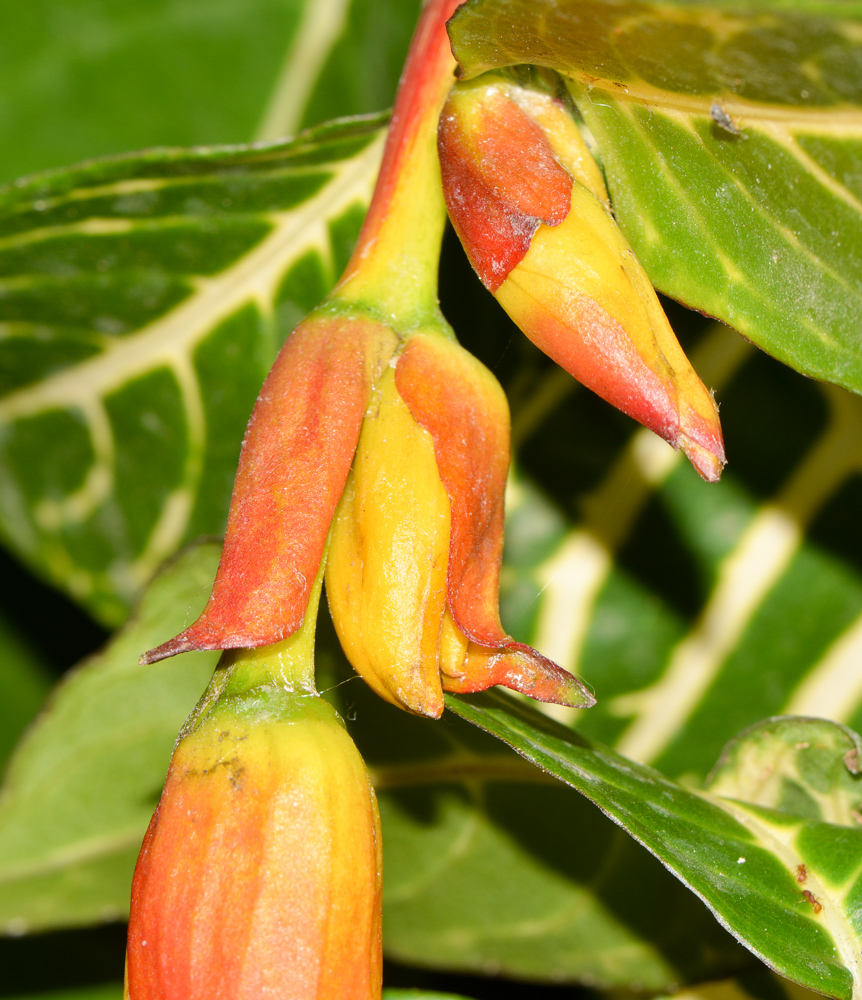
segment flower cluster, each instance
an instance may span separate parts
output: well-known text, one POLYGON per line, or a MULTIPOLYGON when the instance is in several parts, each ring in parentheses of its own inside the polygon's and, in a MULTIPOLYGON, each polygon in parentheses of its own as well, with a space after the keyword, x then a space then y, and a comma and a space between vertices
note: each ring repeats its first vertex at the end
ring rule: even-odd
POLYGON ((290 335, 263 387, 243 442, 222 557, 209 602, 196 622, 142 658, 145 663, 194 649, 226 649, 210 688, 180 736, 161 801, 144 842, 133 885, 126 996, 133 1000, 243 1000, 258 997, 375 1000, 380 996, 380 850, 375 797, 362 761, 331 709, 315 696, 312 655, 316 612, 323 579, 335 627, 348 660, 381 697, 415 714, 437 718, 444 710, 444 692, 475 692, 500 684, 549 703, 588 708, 594 697, 574 676, 504 632, 498 608, 510 420, 505 395, 493 375, 459 345, 439 310, 436 291, 438 257, 447 212, 479 277, 528 336, 576 378, 686 452, 704 479, 718 479, 725 458, 716 406, 683 354, 640 265, 613 220, 604 183, 565 101, 545 85, 495 74, 457 85, 444 24, 458 0, 428 0, 402 78, 375 194, 355 252, 337 289, 290 335))
MULTIPOLYGON (((293 634, 303 622, 312 581, 326 558, 326 591, 336 629, 350 663, 380 695, 410 712, 438 718, 443 710, 443 691, 476 692, 499 683, 541 700, 582 708, 595 703, 592 694, 571 674, 505 633, 498 614, 498 590, 503 541, 503 502, 509 459, 509 415, 504 393, 492 374, 458 345, 436 302, 436 279, 441 235, 447 214, 442 192, 452 187, 437 160, 438 123, 452 83, 454 66, 441 17, 456 5, 438 0, 426 7, 404 75, 375 196, 347 272, 331 296, 288 339, 262 389, 243 444, 220 566, 209 603, 200 618, 175 638, 146 654, 149 662, 187 650, 266 646, 293 634)), ((447 136, 445 112, 440 142, 447 136)), ((488 241, 478 233, 472 245, 488 241)))

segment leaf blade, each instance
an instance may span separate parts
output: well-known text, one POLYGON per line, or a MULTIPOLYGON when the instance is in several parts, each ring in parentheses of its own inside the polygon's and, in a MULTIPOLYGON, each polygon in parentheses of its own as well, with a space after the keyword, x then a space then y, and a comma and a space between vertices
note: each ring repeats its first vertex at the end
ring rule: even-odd
POLYGON ((103 652, 71 674, 54 694, 12 758, 0 797, 0 927, 12 934, 49 927, 77 925, 121 917, 127 910, 131 875, 146 825, 160 793, 175 733, 201 693, 214 666, 217 654, 195 654, 178 668, 140 668, 136 659, 149 644, 168 637, 203 606, 218 558, 219 547, 209 544, 188 552, 151 587, 134 623, 112 640, 103 652))
POLYGON ((279 345, 308 307, 309 295, 332 285, 346 247, 352 243, 372 188, 380 153, 380 118, 321 128, 292 142, 260 147, 185 152, 165 151, 85 165, 0 191, 0 208, 8 233, 0 249, 0 321, 8 324, 0 345, 24 373, 0 401, 0 459, 5 473, 0 494, 0 533, 12 548, 106 621, 122 621, 131 598, 165 558, 193 537, 222 533, 241 439, 255 396, 279 345), (33 370, 17 349, 39 347, 41 369, 33 370), (316 286, 303 283, 310 266, 317 276, 316 286))
MULTIPOLYGON (((460 716, 505 740, 518 752, 582 792, 654 854, 710 907, 720 921, 744 944, 777 971, 803 985, 837 997, 850 997, 859 976, 857 933, 837 904, 831 911, 829 931, 815 919, 821 913, 800 891, 782 841, 768 825, 760 825, 735 805, 705 798, 668 781, 656 772, 589 744, 522 706, 511 704, 499 695, 468 699, 447 698, 447 706, 460 716)), ((862 851, 862 833, 857 831, 858 848, 862 851)), ((791 828, 803 826, 790 817, 791 828)))

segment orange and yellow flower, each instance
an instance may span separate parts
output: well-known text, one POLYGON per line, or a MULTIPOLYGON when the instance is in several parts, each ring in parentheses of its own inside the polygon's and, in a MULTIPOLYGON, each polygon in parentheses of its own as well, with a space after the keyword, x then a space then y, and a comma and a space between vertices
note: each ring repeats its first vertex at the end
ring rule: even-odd
POLYGON ((503 390, 483 365, 437 329, 400 339, 387 327, 370 320, 314 316, 290 337, 262 390, 242 450, 222 558, 210 600, 200 618, 178 636, 147 654, 150 662, 185 650, 263 646, 279 642, 299 627, 331 533, 326 569, 327 594, 337 632, 351 664, 381 696, 415 713, 436 717, 443 711, 442 690, 468 692, 502 684, 544 700, 584 707, 594 699, 572 675, 507 635, 498 618, 498 591, 503 539, 503 502, 509 459, 509 414, 503 390))
POLYGON ((179 736, 161 799, 146 834, 133 879, 127 954, 126 999, 136 1000, 379 1000, 382 985, 380 824, 374 792, 365 765, 336 712, 313 688, 313 643, 320 577, 313 586, 307 626, 279 646, 225 653, 206 694, 179 736))
POLYGON ((243 444, 220 566, 210 600, 200 618, 180 635, 145 655, 148 662, 191 649, 255 647, 279 642, 299 628, 332 531, 325 583, 335 625, 351 664, 385 698, 413 712, 437 718, 443 710, 443 691, 477 691, 500 683, 543 700, 584 708, 595 700, 573 676, 505 633, 498 614, 498 589, 503 536, 503 501, 509 458, 509 416, 504 394, 492 374, 460 347, 439 311, 436 295, 439 249, 446 217, 437 152, 437 124, 455 72, 444 23, 457 0, 433 0, 425 8, 404 73, 374 198, 351 262, 334 293, 288 339, 262 389, 243 444))
POLYGON ((612 216, 602 176, 564 102, 545 91, 517 84, 501 74, 490 74, 454 87, 440 117, 439 146, 444 190, 450 218, 478 275, 526 335, 579 381, 683 451, 704 479, 718 480, 724 463, 724 446, 715 402, 689 363, 670 326, 648 278, 612 216))

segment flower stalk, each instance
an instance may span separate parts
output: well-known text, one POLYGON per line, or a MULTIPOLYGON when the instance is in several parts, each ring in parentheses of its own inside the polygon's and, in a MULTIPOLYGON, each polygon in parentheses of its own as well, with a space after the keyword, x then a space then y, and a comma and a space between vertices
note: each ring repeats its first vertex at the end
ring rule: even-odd
POLYGON ((463 0, 428 0, 424 7, 406 61, 391 118, 381 169, 372 200, 351 259, 333 295, 343 302, 361 304, 403 334, 413 328, 430 325, 451 336, 451 329, 438 311, 437 278, 441 241, 447 217, 436 147, 439 116, 454 81, 455 63, 444 24, 463 0))

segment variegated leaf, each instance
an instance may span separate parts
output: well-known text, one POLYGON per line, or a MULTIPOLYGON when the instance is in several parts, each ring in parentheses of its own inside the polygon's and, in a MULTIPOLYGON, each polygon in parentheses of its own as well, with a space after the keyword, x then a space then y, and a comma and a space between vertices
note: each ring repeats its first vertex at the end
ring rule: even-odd
MULTIPOLYGON (((862 401, 843 390, 804 381, 755 352, 731 332, 716 325, 708 328, 692 356, 699 371, 721 400, 730 463, 721 483, 703 488, 671 449, 642 429, 628 436, 583 393, 570 393, 545 422, 534 423, 532 403, 526 400, 520 475, 511 487, 504 609, 511 629, 592 684, 599 704, 588 712, 557 714, 637 761, 653 764, 670 776, 702 781, 731 736, 768 716, 791 714, 821 716, 859 729, 862 722, 862 532, 854 513, 862 496, 862 401), (566 442, 553 432, 563 422, 601 434, 611 460, 608 466, 596 465, 589 435, 566 442)), ((547 392, 538 381, 533 399, 547 392)))
POLYGON ((380 119, 323 127, 288 143, 257 147, 152 153, 98 162, 0 190, 0 536, 19 556, 110 624, 123 620, 133 596, 164 560, 191 538, 222 533, 242 435, 258 390, 279 346, 296 322, 324 296, 346 262, 373 186, 381 149, 380 119))
MULTIPOLYGON (((862 991, 862 829, 858 823, 848 828, 800 814, 693 791, 557 726, 527 705, 517 706, 511 698, 487 694, 466 699, 446 698, 449 709, 507 742, 523 756, 584 794, 646 847, 711 908, 723 925, 774 970, 810 989, 848 1000, 862 991)), ((825 760, 812 774, 817 786, 823 773, 845 765, 845 749, 837 738, 830 743, 822 739, 823 724, 816 720, 809 726, 797 721, 796 735, 804 742, 820 743, 825 760)), ((849 740, 858 756, 859 738, 849 740)))

